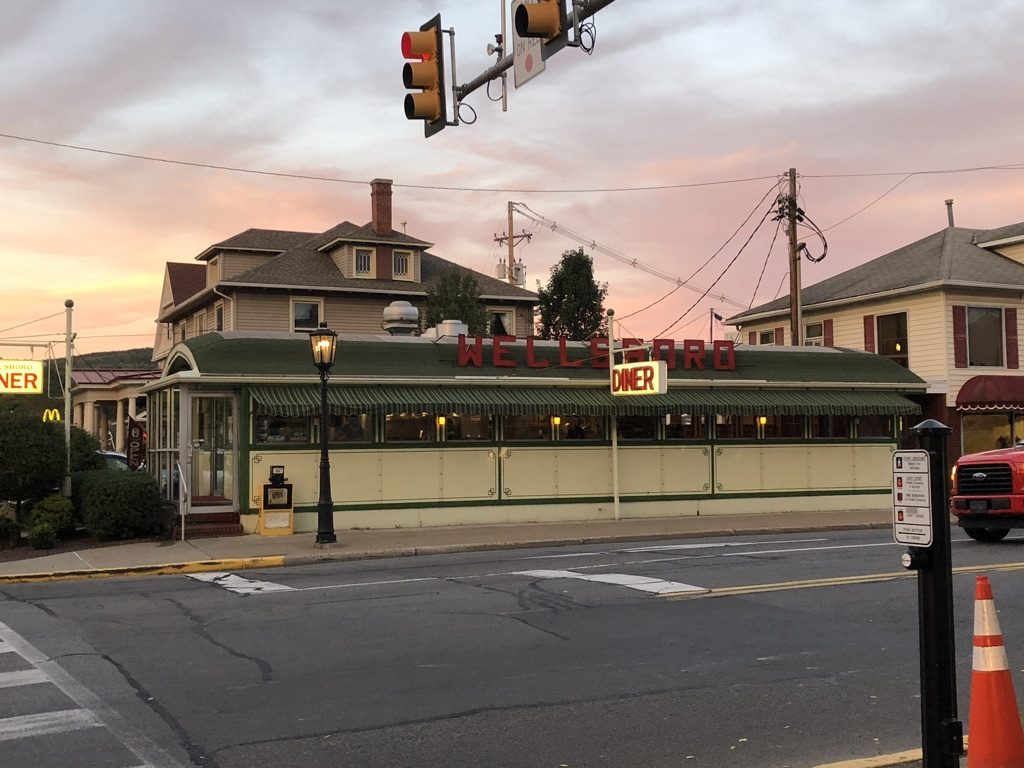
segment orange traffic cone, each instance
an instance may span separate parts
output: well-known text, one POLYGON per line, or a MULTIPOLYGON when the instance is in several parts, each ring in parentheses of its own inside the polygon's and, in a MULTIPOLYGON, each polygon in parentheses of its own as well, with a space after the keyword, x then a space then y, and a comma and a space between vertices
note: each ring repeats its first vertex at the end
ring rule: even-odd
POLYGON ((966 768, 1024 768, 1024 736, 1003 639, 995 608, 992 590, 987 576, 977 576, 976 586, 972 676, 969 715, 969 744, 966 768))

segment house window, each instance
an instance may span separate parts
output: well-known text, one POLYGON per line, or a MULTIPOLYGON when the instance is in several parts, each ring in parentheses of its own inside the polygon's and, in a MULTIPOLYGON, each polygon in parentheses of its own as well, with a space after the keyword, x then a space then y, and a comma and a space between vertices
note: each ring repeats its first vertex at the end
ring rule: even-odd
POLYGON ((195 316, 195 331, 197 336, 205 333, 205 313, 200 313, 195 316))
POLYGON ((514 311, 509 308, 488 308, 488 329, 491 336, 506 335, 515 335, 514 311))
POLYGON ((184 341, 187 336, 187 321, 183 320, 179 323, 180 335, 180 341, 184 341))
POLYGON ((974 367, 1002 367, 1004 358, 1003 353, 1004 346, 1003 331, 1004 326, 1002 309, 997 307, 967 307, 968 365, 974 367))
POLYGON ((291 303, 292 327, 292 331, 305 331, 314 330, 318 327, 322 317, 322 300, 304 300, 292 299, 291 303))
POLYGON ((909 367, 909 353, 907 337, 907 316, 905 312, 881 315, 876 317, 877 329, 877 353, 888 358, 905 367, 909 367))
POLYGON ((823 324, 819 322, 805 325, 804 330, 804 345, 809 346, 823 346, 824 341, 823 324))
POLYGON ((218 303, 215 307, 215 330, 220 331, 224 330, 224 309, 223 304, 218 303))
POLYGON ((355 274, 358 276, 372 276, 373 256, 374 252, 372 249, 360 248, 355 248, 355 274))
POLYGON ((766 331, 761 331, 758 336, 758 345, 771 345, 775 344, 775 330, 768 330, 766 331))
POLYGON ((411 253, 406 251, 394 251, 393 256, 392 274, 394 278, 408 278, 410 274, 411 253))

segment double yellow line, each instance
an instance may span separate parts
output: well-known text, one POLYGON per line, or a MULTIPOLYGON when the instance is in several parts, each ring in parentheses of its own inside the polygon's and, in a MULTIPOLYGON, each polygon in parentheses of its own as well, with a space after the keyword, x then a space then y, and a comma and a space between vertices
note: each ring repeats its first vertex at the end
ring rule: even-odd
MULTIPOLYGON (((916 577, 915 571, 900 571, 895 572, 836 577, 728 587, 712 588, 698 592, 663 593, 660 597, 671 600, 687 600, 703 598, 732 596, 792 590, 839 586, 890 581, 916 577)), ((1024 562, 958 567, 953 569, 953 574, 965 574, 987 572, 1014 571, 1024 569, 1024 562)))

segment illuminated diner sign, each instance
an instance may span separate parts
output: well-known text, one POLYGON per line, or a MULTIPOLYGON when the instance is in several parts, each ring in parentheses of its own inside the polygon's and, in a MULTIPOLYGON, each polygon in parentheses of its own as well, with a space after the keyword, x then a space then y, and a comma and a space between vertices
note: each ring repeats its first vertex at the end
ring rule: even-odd
POLYGON ((43 390, 43 362, 31 360, 0 360, 0 394, 41 394, 43 390))
MULTIPOLYGON (((653 361, 664 361, 668 371, 680 368, 687 370, 708 368, 718 371, 736 371, 736 360, 734 341, 718 340, 708 343, 701 340, 687 340, 680 342, 670 339, 655 339, 646 345, 642 339, 623 338, 620 343, 627 351, 622 352, 626 362, 642 362, 646 360, 648 347, 653 361), (711 360, 706 359, 709 351, 711 360)), ((566 336, 558 339, 558 350, 537 348, 533 336, 525 339, 525 363, 527 368, 579 368, 585 366, 598 369, 609 369, 608 339, 604 337, 591 338, 587 346, 570 348, 566 336), (557 360, 552 358, 557 351, 557 360)), ((499 368, 514 368, 520 364, 512 354, 512 347, 520 339, 510 335, 497 335, 493 337, 489 356, 485 355, 483 337, 479 336, 470 339, 460 333, 458 340, 456 363, 459 367, 483 368, 486 363, 499 368)))
POLYGON ((640 396, 662 394, 667 393, 667 365, 665 361, 648 361, 644 362, 619 364, 612 366, 611 377, 611 394, 621 396, 640 396))

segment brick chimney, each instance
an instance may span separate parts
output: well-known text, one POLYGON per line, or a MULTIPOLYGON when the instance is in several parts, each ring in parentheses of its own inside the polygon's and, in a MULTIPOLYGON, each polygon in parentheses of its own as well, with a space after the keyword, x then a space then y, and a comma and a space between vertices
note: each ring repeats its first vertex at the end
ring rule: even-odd
POLYGON ((372 228, 377 235, 392 235, 392 180, 378 178, 371 181, 372 228))

